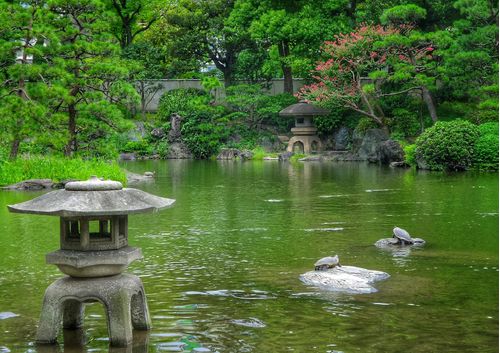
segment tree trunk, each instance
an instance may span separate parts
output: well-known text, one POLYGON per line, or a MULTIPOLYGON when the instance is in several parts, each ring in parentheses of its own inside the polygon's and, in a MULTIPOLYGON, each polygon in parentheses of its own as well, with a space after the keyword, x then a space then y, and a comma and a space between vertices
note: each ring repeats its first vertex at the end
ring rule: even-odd
POLYGON ((68 106, 68 111, 69 117, 68 126, 69 138, 67 144, 65 148, 65 156, 69 157, 73 155, 73 153, 77 151, 77 145, 76 118, 76 108, 74 103, 73 103, 68 106))
POLYGON ((438 119, 435 103, 434 102, 431 93, 426 87, 422 86, 422 98, 424 101, 426 105, 433 122, 436 122, 438 119))
POLYGON ((290 53, 289 43, 286 41, 281 41, 278 45, 278 51, 281 58, 281 65, 283 73, 284 81, 284 92, 286 93, 293 94, 293 81, 292 68, 286 63, 286 59, 290 53))
POLYGON ((9 158, 12 160, 16 159, 18 154, 20 143, 20 139, 16 136, 12 142, 11 147, 9 158))

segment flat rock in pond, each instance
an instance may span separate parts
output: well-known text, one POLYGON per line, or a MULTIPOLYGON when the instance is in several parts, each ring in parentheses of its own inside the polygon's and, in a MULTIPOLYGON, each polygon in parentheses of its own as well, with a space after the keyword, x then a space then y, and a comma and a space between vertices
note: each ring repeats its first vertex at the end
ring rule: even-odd
POLYGON ((344 266, 322 271, 310 271, 303 274, 299 277, 304 284, 318 287, 323 290, 345 292, 355 294, 363 294, 377 292, 377 289, 372 286, 374 282, 387 279, 390 275, 381 271, 369 270, 362 268, 351 266, 344 266))
POLYGON ((385 238, 378 240, 374 245, 379 248, 394 248, 415 247, 419 247, 425 245, 426 241, 420 238, 411 238, 414 242, 414 244, 405 244, 407 245, 400 244, 396 244, 395 242, 395 238, 385 238))
POLYGON ((16 183, 8 186, 2 187, 2 189, 15 190, 33 190, 52 189, 54 184, 52 180, 50 179, 29 179, 31 180, 27 180, 16 183))

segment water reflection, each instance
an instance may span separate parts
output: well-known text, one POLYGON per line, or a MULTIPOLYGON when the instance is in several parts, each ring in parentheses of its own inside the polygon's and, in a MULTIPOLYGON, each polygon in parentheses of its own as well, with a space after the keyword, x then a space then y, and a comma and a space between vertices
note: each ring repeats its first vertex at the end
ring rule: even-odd
POLYGON ((87 337, 84 329, 69 330, 64 329, 62 334, 64 343, 61 345, 57 344, 49 345, 36 345, 34 351, 37 353, 89 353, 99 351, 99 352, 118 353, 147 353, 149 345, 149 331, 133 331, 133 343, 126 347, 110 347, 107 349, 102 349, 98 350, 88 347, 88 337, 87 337))

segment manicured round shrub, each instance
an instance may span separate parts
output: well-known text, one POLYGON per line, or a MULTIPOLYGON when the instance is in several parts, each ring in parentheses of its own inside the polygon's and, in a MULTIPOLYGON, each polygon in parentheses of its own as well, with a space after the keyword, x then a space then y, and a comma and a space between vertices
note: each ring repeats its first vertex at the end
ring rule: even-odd
POLYGON ((476 142, 474 150, 473 163, 476 168, 483 170, 498 170, 499 164, 499 124, 496 122, 489 122, 479 126, 480 135, 476 142))
POLYGON ((479 136, 479 130, 477 126, 467 121, 461 120, 455 120, 447 122, 438 122, 433 126, 425 131, 416 141, 416 156, 417 160, 423 161, 427 168, 433 170, 465 170, 472 165, 473 159, 475 143, 479 136))

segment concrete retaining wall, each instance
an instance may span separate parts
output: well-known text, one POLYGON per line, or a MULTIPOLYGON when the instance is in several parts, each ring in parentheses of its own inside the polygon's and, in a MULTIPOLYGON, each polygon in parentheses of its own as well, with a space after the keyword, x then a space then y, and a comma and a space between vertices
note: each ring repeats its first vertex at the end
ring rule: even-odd
MULTIPOLYGON (((159 100, 164 93, 171 90, 181 88, 195 88, 202 89, 201 80, 197 79, 163 79, 161 80, 149 80, 145 81, 145 87, 147 88, 142 90, 145 91, 144 99, 146 103, 146 111, 151 112, 155 112, 158 108, 159 100)), ((269 82, 269 87, 268 89, 271 95, 275 95, 283 93, 284 89, 284 83, 283 79, 274 79, 269 82)), ((223 86, 215 90, 215 94, 216 100, 220 100, 225 97, 225 90, 223 86)), ((297 92, 305 83, 303 79, 294 79, 293 84, 294 88, 294 92, 297 92)))

